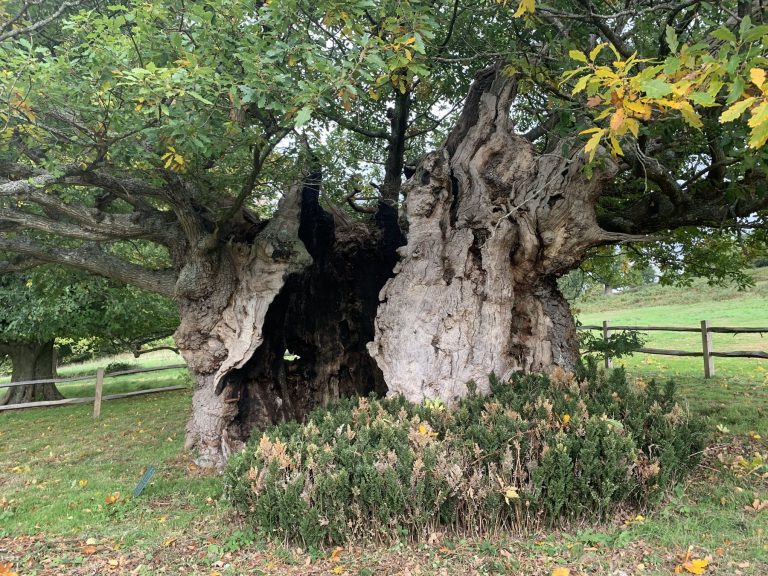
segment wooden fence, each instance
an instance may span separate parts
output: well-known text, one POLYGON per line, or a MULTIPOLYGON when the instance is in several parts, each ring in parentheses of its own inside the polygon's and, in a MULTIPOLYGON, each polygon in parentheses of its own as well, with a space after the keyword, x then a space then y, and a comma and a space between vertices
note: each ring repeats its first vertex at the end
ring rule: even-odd
POLYGON ((184 389, 185 386, 177 385, 103 396, 104 379, 112 377, 174 369, 187 368, 186 364, 178 364, 158 367, 136 369, 113 372, 106 374, 103 368, 99 368, 95 374, 65 378, 57 378, 15 382, 0 384, 0 389, 37 384, 52 384, 67 383, 96 379, 94 397, 67 398, 60 400, 33 402, 0 406, 0 411, 7 410, 15 410, 29 408, 94 402, 93 417, 97 420, 100 416, 102 401, 166 391, 184 389))
MULTIPOLYGON (((768 327, 711 327, 708 321, 702 320, 699 328, 663 326, 643 326, 611 325, 609 321, 603 321, 602 326, 590 325, 579 326, 579 330, 597 330, 602 331, 603 339, 607 342, 613 331, 663 331, 700 333, 702 341, 702 351, 690 351, 649 348, 641 348, 636 351, 640 353, 677 356, 703 357, 704 363, 704 378, 710 378, 715 375, 714 357, 731 357, 768 359, 768 352, 760 351, 740 351, 718 352, 713 349, 712 340, 712 334, 716 333, 731 334, 760 334, 768 332, 768 327)), ((609 369, 612 365, 611 357, 605 356, 605 367, 609 369)))

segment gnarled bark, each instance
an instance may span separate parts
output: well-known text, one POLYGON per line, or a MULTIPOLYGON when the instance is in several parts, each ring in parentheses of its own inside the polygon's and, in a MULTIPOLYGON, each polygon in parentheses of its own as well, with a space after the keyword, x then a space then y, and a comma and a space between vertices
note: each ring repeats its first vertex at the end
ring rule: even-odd
POLYGON ((596 223, 594 206, 606 178, 611 175, 610 167, 588 179, 583 172, 585 160, 578 144, 569 155, 537 153, 528 141, 512 132, 507 113, 515 82, 490 68, 478 76, 458 124, 442 149, 426 156, 403 190, 407 197, 408 243, 401 250, 395 276, 385 285, 376 321, 376 336, 369 349, 382 371, 390 393, 401 393, 414 402, 433 397, 451 402, 467 393, 467 383, 473 380, 481 391, 487 390, 488 374, 546 370, 556 366, 572 369, 578 353, 575 326, 567 304, 554 283, 557 277, 578 265, 587 248, 606 242, 607 236, 596 223))
POLYGON ((286 196, 274 218, 250 241, 244 240, 206 253, 204 249, 180 274, 179 291, 184 293, 181 307, 182 323, 176 334, 177 343, 197 381, 187 433, 187 448, 199 448, 199 462, 207 466, 222 466, 229 452, 240 447, 254 429, 261 429, 284 420, 301 419, 312 409, 343 396, 386 391, 381 373, 364 348, 372 336, 379 291, 391 273, 396 258, 395 249, 401 243, 394 210, 384 206, 378 227, 350 220, 339 213, 334 216, 321 209, 318 202, 319 183, 310 179, 303 188, 296 188, 286 196), (300 357, 291 361, 284 359, 286 349, 300 357))
MULTIPOLYGON (((20 343, 7 343, 0 345, 0 353, 8 355, 11 360, 13 368, 11 382, 18 382, 51 379, 56 376, 54 340, 50 340, 46 342, 20 343)), ((64 398, 53 383, 48 383, 12 387, 7 389, 5 397, 0 398, 0 405, 9 405, 40 401, 59 400, 64 398)))

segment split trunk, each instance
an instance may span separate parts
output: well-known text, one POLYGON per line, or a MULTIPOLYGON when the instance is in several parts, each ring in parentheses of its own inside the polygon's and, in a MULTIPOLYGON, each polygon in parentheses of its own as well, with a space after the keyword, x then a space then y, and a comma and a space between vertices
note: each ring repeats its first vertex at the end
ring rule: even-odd
POLYGON ((380 206, 376 222, 364 223, 324 211, 318 203, 319 182, 317 176, 286 194, 273 220, 253 228, 251 235, 223 245, 204 241, 182 270, 177 284, 182 320, 175 338, 197 380, 186 445, 199 448, 203 464, 218 466, 255 430, 289 419, 302 419, 313 408, 350 394, 399 393, 414 401, 437 397, 448 403, 466 394, 469 381, 486 391, 489 373, 505 376, 514 371, 536 371, 574 367, 578 352, 575 325, 567 303, 558 290, 555 279, 578 265, 588 248, 614 239, 597 225, 594 207, 610 168, 585 176, 585 160, 578 142, 558 146, 555 153, 539 154, 529 142, 514 133, 507 114, 515 82, 490 68, 478 75, 458 124, 442 148, 426 156, 405 186, 404 237, 397 226, 398 216, 386 203, 380 206), (286 360, 286 351, 299 357, 286 360))

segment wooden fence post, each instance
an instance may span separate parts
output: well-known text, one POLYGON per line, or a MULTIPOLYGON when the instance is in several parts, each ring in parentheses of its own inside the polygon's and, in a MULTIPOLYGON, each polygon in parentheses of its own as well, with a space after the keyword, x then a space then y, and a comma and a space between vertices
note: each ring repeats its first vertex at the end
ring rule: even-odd
POLYGON ((609 340, 611 334, 609 321, 604 320, 602 324, 603 339, 606 346, 606 350, 604 360, 604 364, 606 369, 612 369, 612 360, 609 356, 607 352, 607 348, 609 340))
POLYGON ((102 399, 103 384, 104 378, 104 368, 97 368, 96 378, 95 395, 94 399, 93 418, 95 419, 99 419, 100 415, 102 399))
POLYGON ((704 377, 708 379, 715 375, 714 358, 711 354, 712 350, 712 334, 709 330, 709 324, 707 320, 701 320, 701 328, 702 344, 704 364, 704 377))

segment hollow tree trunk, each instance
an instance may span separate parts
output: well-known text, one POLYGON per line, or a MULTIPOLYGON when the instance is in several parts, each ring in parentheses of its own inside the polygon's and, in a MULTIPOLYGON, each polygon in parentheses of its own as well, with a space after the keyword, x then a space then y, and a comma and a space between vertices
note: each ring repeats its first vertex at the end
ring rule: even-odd
POLYGON ((273 219, 251 239, 204 250, 183 269, 178 284, 182 322, 175 336, 178 345, 197 381, 187 433, 187 448, 199 449, 198 462, 206 466, 221 466, 230 452, 240 447, 254 429, 261 429, 286 419, 302 419, 311 409, 342 396, 385 391, 382 374, 366 351, 365 344, 373 338, 373 324, 380 290, 394 266, 397 246, 402 243, 396 224, 397 212, 384 206, 377 227, 349 220, 340 213, 333 216, 320 208, 318 201, 319 175, 313 175, 303 187, 289 191, 273 219), (288 362, 284 357, 286 349, 300 358, 288 362))
MULTIPOLYGON (((15 382, 50 379, 55 378, 55 356, 54 341, 50 340, 46 342, 22 343, 5 343, 0 346, 0 352, 9 356, 13 367, 11 382, 15 382)), ((62 395, 53 383, 12 387, 8 389, 4 398, 0 399, 0 404, 7 405, 63 399, 62 395)))
POLYGON ((474 381, 480 391, 487 391, 489 372, 504 376, 513 371, 542 371, 558 366, 572 369, 578 354, 575 325, 567 303, 557 289, 556 278, 578 265, 587 249, 610 239, 596 224, 594 206, 611 166, 586 177, 580 143, 572 141, 569 154, 537 154, 530 142, 512 133, 507 113, 515 82, 488 68, 478 75, 458 123, 443 148, 426 156, 405 186, 408 241, 399 251, 401 258, 394 277, 385 285, 376 321, 376 337, 368 348, 382 371, 390 393, 401 393, 414 402, 436 397, 450 403, 467 393, 467 382, 474 381))

